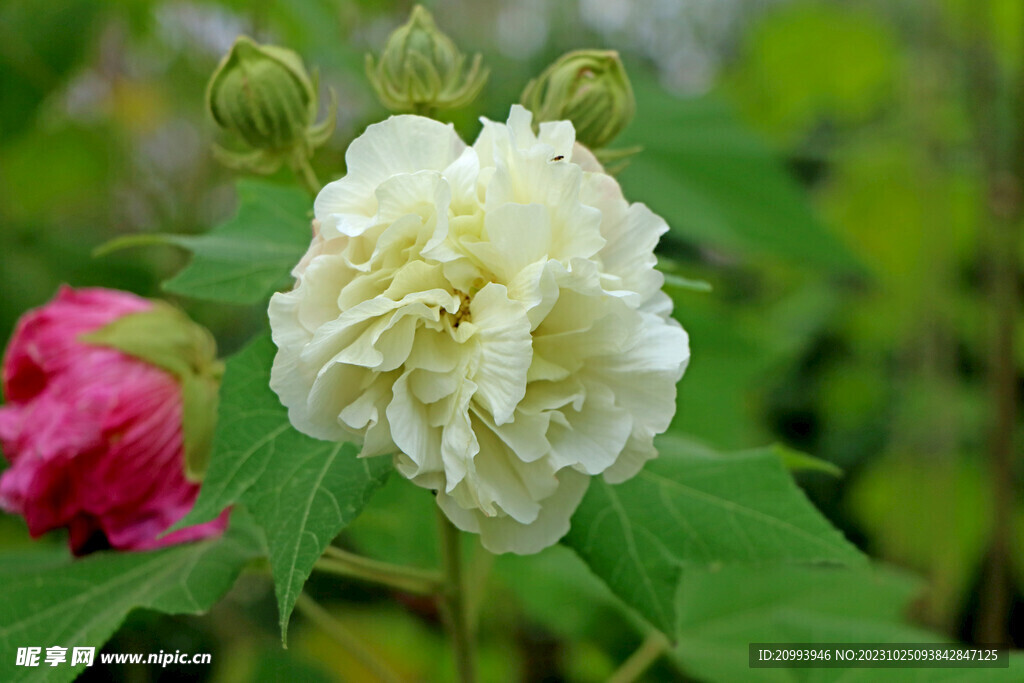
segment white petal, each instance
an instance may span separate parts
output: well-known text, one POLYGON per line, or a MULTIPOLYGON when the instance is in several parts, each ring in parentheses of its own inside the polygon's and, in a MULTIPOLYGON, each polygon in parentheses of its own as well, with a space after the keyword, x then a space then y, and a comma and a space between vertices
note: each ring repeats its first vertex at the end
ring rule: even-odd
POLYGON ((562 156, 575 162, 574 152, 575 132, 573 125, 570 121, 556 121, 552 122, 540 122, 538 139, 545 144, 551 146, 556 156, 562 156))
POLYGON ((426 406, 415 399, 412 393, 406 386, 409 374, 405 373, 395 381, 393 389, 393 398, 385 411, 391 428, 392 438, 398 448, 416 464, 417 472, 443 470, 440 451, 440 429, 432 428, 429 423, 426 406))
POLYGON ((453 126, 422 117, 405 115, 392 117, 382 122, 370 125, 365 132, 353 141, 346 152, 346 176, 325 186, 316 199, 314 206, 315 217, 322 223, 325 236, 330 237, 339 234, 358 235, 365 231, 377 210, 376 188, 393 175, 429 170, 442 171, 460 155, 465 146, 455 132, 453 126))
POLYGON ((577 142, 573 145, 571 159, 575 163, 579 165, 586 173, 604 173, 604 168, 593 153, 585 146, 577 142))
POLYGON ((578 145, 570 122, 543 122, 535 134, 530 113, 517 104, 504 124, 487 121, 471 149, 460 143, 451 126, 415 116, 396 117, 369 127, 347 150, 348 175, 324 188, 316 200, 313 242, 297 267, 295 291, 273 297, 269 311, 278 352, 270 379, 298 430, 333 440, 363 435, 363 456, 393 453, 397 470, 420 486, 436 490, 438 504, 459 527, 480 533, 485 546, 495 552, 536 552, 563 536, 592 474, 617 483, 632 476, 656 453, 652 440, 671 421, 677 384, 689 358, 687 334, 670 317, 671 307, 653 251, 667 224, 641 204, 630 205, 590 151, 578 145))
POLYGON ((663 319, 650 314, 640 314, 642 318, 632 347, 625 352, 592 359, 586 368, 613 390, 617 402, 635 416, 635 423, 652 434, 662 432, 668 427, 675 410, 676 384, 680 379, 689 359, 688 336, 675 320, 663 319))
POLYGON ((512 104, 507 122, 507 127, 510 138, 517 149, 528 149, 536 143, 537 139, 533 131, 532 124, 533 114, 520 104, 512 104))
POLYGON ((552 450, 551 457, 557 468, 572 467, 591 475, 599 474, 613 465, 626 443, 632 431, 632 417, 626 410, 615 405, 615 397, 609 389, 602 385, 595 385, 588 388, 584 402, 579 410, 575 410, 570 406, 559 411, 566 419, 566 426, 553 423, 548 432, 552 450))
POLYGON ((498 425, 509 421, 516 406, 525 393, 526 379, 532 355, 529 319, 522 305, 508 299, 506 287, 490 282, 473 298, 470 308, 473 324, 477 326, 480 349, 479 363, 472 378, 478 387, 475 399, 489 411, 498 425))
POLYGON ((569 469, 558 472, 559 485, 556 492, 542 503, 542 508, 536 519, 530 524, 522 524, 509 517, 486 517, 477 511, 471 511, 460 508, 447 496, 438 494, 437 503, 454 524, 465 531, 479 533, 484 547, 492 553, 503 553, 532 554, 554 544, 567 533, 570 527, 570 519, 585 494, 589 481, 587 476, 569 469))
POLYGON ((485 239, 471 247, 472 252, 504 285, 513 281, 523 269, 530 265, 547 260, 551 242, 551 225, 548 210, 540 204, 504 204, 488 212, 484 222, 485 239))
POLYGON ((638 473, 647 461, 657 457, 658 453, 653 444, 653 436, 647 437, 641 437, 634 435, 630 439, 614 464, 603 472, 604 479, 610 484, 617 484, 630 479, 638 473))
POLYGON ((476 150, 468 146, 457 159, 444 170, 443 174, 451 188, 451 209, 456 215, 463 214, 471 214, 479 210, 478 181, 480 173, 480 161, 476 150))

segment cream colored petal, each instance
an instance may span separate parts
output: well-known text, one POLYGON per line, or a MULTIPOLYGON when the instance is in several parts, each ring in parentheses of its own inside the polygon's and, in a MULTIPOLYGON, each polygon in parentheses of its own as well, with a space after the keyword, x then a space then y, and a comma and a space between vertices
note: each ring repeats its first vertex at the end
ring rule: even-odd
POLYGON ((556 121, 552 122, 540 122, 538 140, 543 143, 550 146, 556 156, 562 156, 568 160, 577 161, 574 150, 575 140, 575 131, 573 125, 570 121, 556 121))
POLYGON ((480 206, 479 186, 480 164, 479 156, 474 148, 468 146, 459 157, 443 171, 443 175, 451 187, 451 209, 455 215, 472 214, 479 210, 480 206))
POLYGON ((314 216, 321 225, 322 235, 328 239, 343 235, 356 236, 363 234, 373 223, 373 218, 377 210, 377 202, 374 192, 377 186, 358 176, 350 174, 340 179, 327 184, 318 194, 314 203, 314 216))
POLYGON ((475 385, 470 380, 462 380, 451 398, 451 410, 446 418, 442 429, 441 454, 444 463, 446 482, 445 492, 450 492, 467 476, 480 452, 481 447, 469 413, 469 407, 472 396, 476 389, 475 385))
POLYGON ((558 279, 568 272, 558 261, 538 261, 523 268, 507 283, 509 297, 523 304, 526 307, 532 330, 536 328, 547 316, 556 303, 559 295, 558 279))
POLYGON ((467 473, 457 492, 450 482, 446 492, 453 495, 463 507, 477 506, 488 516, 499 516, 507 514, 521 523, 528 523, 535 520, 541 509, 540 501, 552 495, 558 486, 555 470, 545 458, 526 463, 500 439, 495 433, 479 420, 473 419, 472 425, 479 443, 479 451, 467 466, 467 473))
POLYGON ((425 405, 435 403, 457 392, 465 378, 453 372, 433 372, 418 368, 410 371, 407 386, 417 400, 425 405))
POLYGON ((572 467, 591 475, 599 474, 613 465, 629 438, 633 427, 633 418, 627 411, 615 404, 615 397, 609 389, 602 385, 593 385, 587 388, 586 397, 581 408, 575 411, 572 407, 563 408, 560 412, 566 418, 566 426, 552 422, 547 435, 551 445, 551 459, 557 468, 572 467))
POLYGON ((525 393, 526 379, 532 355, 529 319, 522 305, 509 299, 505 287, 494 283, 490 283, 474 296, 470 306, 473 324, 478 327, 479 361, 471 377, 478 387, 474 400, 489 411, 498 425, 508 422, 511 418, 516 406, 525 393))
POLYGON ((451 373, 459 363, 462 355, 462 350, 459 344, 446 332, 420 328, 416 334, 416 339, 406 363, 406 368, 422 369, 436 373, 451 373))
POLYGON ((514 147, 522 150, 532 148, 537 142, 537 138, 533 131, 532 122, 533 114, 520 104, 512 104, 507 122, 507 128, 509 137, 514 147))
POLYGON ((371 125, 351 143, 346 153, 346 176, 325 186, 315 201, 314 208, 315 217, 321 222, 324 236, 331 237, 337 234, 360 235, 369 225, 369 220, 377 211, 377 200, 373 193, 385 181, 394 175, 422 171, 442 171, 458 158, 465 146, 451 126, 424 117, 404 115, 393 116, 382 122, 371 125))
POLYGON ((271 321, 272 339, 278 348, 271 370, 270 385, 289 412, 289 419, 296 428, 317 438, 332 439, 342 438, 345 433, 341 427, 329 421, 325 424, 318 424, 311 420, 307 407, 307 400, 318 369, 309 367, 301 362, 301 352, 312 336, 298 321, 298 312, 303 296, 297 291, 285 293, 277 293, 271 299, 268 313, 271 321))
POLYGON ((417 173, 392 176, 378 187, 376 192, 379 204, 376 223, 391 224, 406 216, 413 215, 420 217, 422 224, 409 223, 405 231, 397 231, 390 228, 385 230, 377 241, 372 259, 379 260, 384 252, 416 245, 416 253, 406 256, 416 258, 424 248, 443 242, 448 232, 448 212, 451 199, 451 188, 440 172, 422 171, 417 173))
POLYGON ((343 423, 340 416, 345 408, 358 399, 363 389, 373 381, 373 372, 361 367, 339 364, 331 364, 321 368, 303 400, 294 406, 289 406, 289 416, 292 423, 298 430, 315 437, 331 441, 348 440, 359 430, 353 430, 343 423))
POLYGON ((338 255, 321 255, 311 261, 304 274, 301 284, 301 293, 296 295, 297 305, 297 319, 300 325, 312 333, 325 323, 337 319, 341 312, 338 305, 338 293, 347 286, 358 273, 345 267, 343 257, 338 255))
POLYGON ((592 151, 582 144, 577 142, 573 146, 571 160, 582 168, 582 170, 588 173, 599 173, 604 174, 604 168, 594 155, 592 151))
POLYGON ((517 410, 514 420, 501 425, 496 425, 490 415, 482 411, 474 411, 474 416, 497 436, 500 441, 511 450, 515 457, 525 462, 532 462, 546 456, 550 453, 551 447, 546 437, 550 418, 548 414, 539 412, 528 414, 517 410))
POLYGON ((653 444, 653 436, 640 436, 632 435, 614 464, 603 472, 604 479, 610 484, 617 484, 629 480, 638 473, 647 461, 657 457, 658 453, 653 444))
POLYGON ((542 502, 542 508, 536 519, 530 524, 520 524, 510 517, 489 518, 476 511, 464 510, 458 507, 450 497, 438 494, 437 503, 453 523, 461 529, 480 534, 482 545, 492 553, 533 554, 555 543, 569 531, 571 517, 585 494, 590 478, 573 470, 564 470, 558 473, 559 486, 555 494, 542 502))
POLYGON ((470 247, 471 252, 503 285, 512 282, 525 267, 547 259, 551 243, 551 224, 548 210, 540 204, 510 204, 502 205, 488 212, 484 221, 484 239, 470 247))
POLYGON ((441 430, 430 426, 426 406, 417 401, 407 386, 409 374, 405 373, 394 382, 393 397, 386 410, 386 414, 391 428, 393 442, 417 467, 417 471, 435 471, 443 468, 440 451, 441 430))
POLYGON ((574 291, 563 289, 556 304, 549 315, 536 329, 533 336, 533 345, 537 352, 549 362, 572 371, 580 370, 588 358, 617 354, 628 348, 636 325, 640 323, 640 314, 630 309, 621 300, 607 296, 600 297, 584 295, 574 291))
POLYGON ((668 427, 675 410, 676 384, 682 376, 689 359, 688 337, 679 324, 671 319, 666 320, 650 314, 641 314, 641 321, 633 345, 625 352, 593 359, 587 364, 587 372, 610 388, 614 393, 617 402, 635 416, 636 423, 650 434, 663 432, 668 427))

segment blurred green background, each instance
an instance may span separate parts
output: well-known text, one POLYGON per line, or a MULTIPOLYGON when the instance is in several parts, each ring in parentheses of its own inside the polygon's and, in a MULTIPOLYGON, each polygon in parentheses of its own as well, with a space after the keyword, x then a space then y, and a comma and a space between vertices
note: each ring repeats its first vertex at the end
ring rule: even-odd
MULTIPOLYGON (((1008 641, 1024 647, 1024 506, 1019 495, 1020 439, 1024 317, 1020 308, 1021 133, 1024 129, 1024 4, 1018 0, 573 0, 440 0, 425 3, 465 51, 482 51, 492 75, 478 103, 452 118, 465 139, 475 138, 480 113, 501 121, 527 81, 568 48, 607 47, 621 51, 638 97, 637 118, 616 145, 646 147, 618 177, 629 199, 646 202, 673 226, 659 249, 688 277, 708 280, 714 292, 675 291, 676 315, 691 334, 693 360, 682 384, 674 430, 729 450, 779 442, 836 464, 845 475, 801 474, 799 480, 819 507, 870 555, 924 579, 907 616, 923 627, 969 642, 1008 641)), ((129 232, 200 233, 232 215, 234 176, 214 162, 208 146, 217 137, 202 108, 205 81, 238 32, 295 49, 340 98, 339 128, 314 161, 321 179, 341 176, 347 143, 383 115, 362 72, 364 51, 377 49, 412 6, 409 2, 293 0, 287 3, 63 0, 3 0, 0 13, 0 337, 7 340, 18 316, 51 298, 60 283, 114 287, 160 297, 159 282, 180 268, 187 256, 167 246, 138 249, 93 259, 92 248, 129 232)), ((600 681, 634 650, 642 639, 570 551, 556 547, 535 558, 499 558, 484 604, 481 657, 485 680, 600 681)), ((212 680, 373 680, 299 616, 289 651, 280 650, 270 584, 248 575, 208 619, 135 615, 108 648, 112 651, 213 651, 212 680)), ((400 672, 418 680, 445 680, 451 667, 432 604, 394 597, 359 584, 315 577, 310 588, 400 672)), ((430 499, 395 478, 346 535, 348 545, 374 556, 430 566, 435 560, 430 499)), ((234 351, 262 324, 263 310, 176 301, 217 335, 223 355, 234 351)), ((84 679, 164 680, 196 671, 123 667, 114 671, 89 670, 84 679)), ((20 519, 0 519, 0 542, 9 548, 29 543, 20 519)), ((649 681, 697 675, 670 657, 649 672, 649 681)))

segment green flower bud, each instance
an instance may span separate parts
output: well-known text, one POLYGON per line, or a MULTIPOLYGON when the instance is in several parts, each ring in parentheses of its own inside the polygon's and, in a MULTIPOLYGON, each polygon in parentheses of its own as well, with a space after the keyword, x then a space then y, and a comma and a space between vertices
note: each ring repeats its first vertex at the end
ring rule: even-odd
POLYGON ((238 135, 252 149, 247 153, 237 153, 215 148, 218 157, 229 166, 262 172, 273 172, 286 159, 299 155, 308 158, 313 149, 327 140, 334 128, 336 105, 332 95, 332 105, 327 119, 320 124, 314 124, 319 106, 316 83, 307 73, 298 54, 278 46, 260 45, 245 36, 239 36, 212 76, 206 91, 207 106, 214 120, 221 129, 238 135))
POLYGON ((573 123, 578 141, 592 149, 604 148, 632 121, 635 110, 635 98, 623 64, 616 51, 581 50, 567 53, 550 65, 539 77, 528 84, 521 97, 522 104, 532 111, 537 122, 545 121, 568 120, 573 123))
POLYGON ((175 376, 181 386, 183 413, 182 420, 186 476, 193 481, 199 481, 205 472, 210 453, 216 420, 219 387, 225 366, 216 357, 216 344, 209 331, 194 322, 180 310, 164 302, 154 301, 150 310, 123 316, 104 326, 80 337, 86 343, 114 348, 162 369, 175 376))
POLYGON ((413 10, 407 23, 393 31, 378 62, 374 62, 372 55, 366 55, 366 73, 381 102, 392 111, 425 113, 435 109, 450 109, 466 105, 478 95, 488 77, 488 71, 481 66, 481 55, 476 54, 467 70, 465 56, 448 36, 438 30, 430 13, 418 4, 413 10))

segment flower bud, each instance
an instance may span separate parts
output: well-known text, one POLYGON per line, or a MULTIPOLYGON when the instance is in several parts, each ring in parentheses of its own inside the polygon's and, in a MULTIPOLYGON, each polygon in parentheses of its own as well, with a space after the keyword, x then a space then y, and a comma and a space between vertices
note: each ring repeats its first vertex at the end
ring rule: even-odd
POLYGON ((624 67, 616 51, 581 50, 567 53, 550 65, 539 77, 528 84, 521 97, 522 104, 533 113, 537 122, 563 120, 570 120, 575 127, 577 141, 592 149, 600 149, 610 143, 631 121, 635 111, 635 98, 624 67))
POLYGON ((223 363, 217 360, 215 342, 208 330, 192 321, 180 310, 164 302, 153 301, 149 310, 123 316, 90 333, 80 336, 80 340, 90 344, 114 348, 132 357, 164 370, 176 378, 181 388, 185 476, 194 481, 202 480, 209 458, 215 424, 220 381, 223 374, 223 363))
POLYGON ((327 119, 320 124, 314 124, 319 106, 315 82, 307 73, 298 54, 278 46, 260 45, 245 36, 239 36, 212 76, 207 88, 207 106, 214 120, 221 129, 238 135, 251 149, 248 153, 236 153, 216 148, 217 156, 229 166, 262 172, 271 172, 295 153, 309 157, 313 150, 328 139, 335 123, 336 104, 333 100, 327 119))
POLYGON ((437 28, 430 13, 418 4, 413 10, 407 23, 392 32, 377 64, 371 55, 366 55, 366 71, 371 84, 384 106, 396 112, 428 112, 434 109, 450 109, 466 105, 478 95, 488 77, 488 71, 481 66, 481 55, 476 54, 467 70, 466 57, 457 47, 451 39, 437 28))
POLYGON ((78 555, 103 547, 138 550, 170 545, 219 533, 227 523, 226 514, 212 522, 160 535, 192 508, 200 486, 185 473, 198 474, 210 449, 221 370, 210 334, 170 306, 112 290, 63 288, 54 300, 21 318, 3 360, 3 389, 7 403, 0 408, 0 444, 11 465, 0 478, 0 508, 23 515, 33 536, 66 526, 72 550, 78 555))

